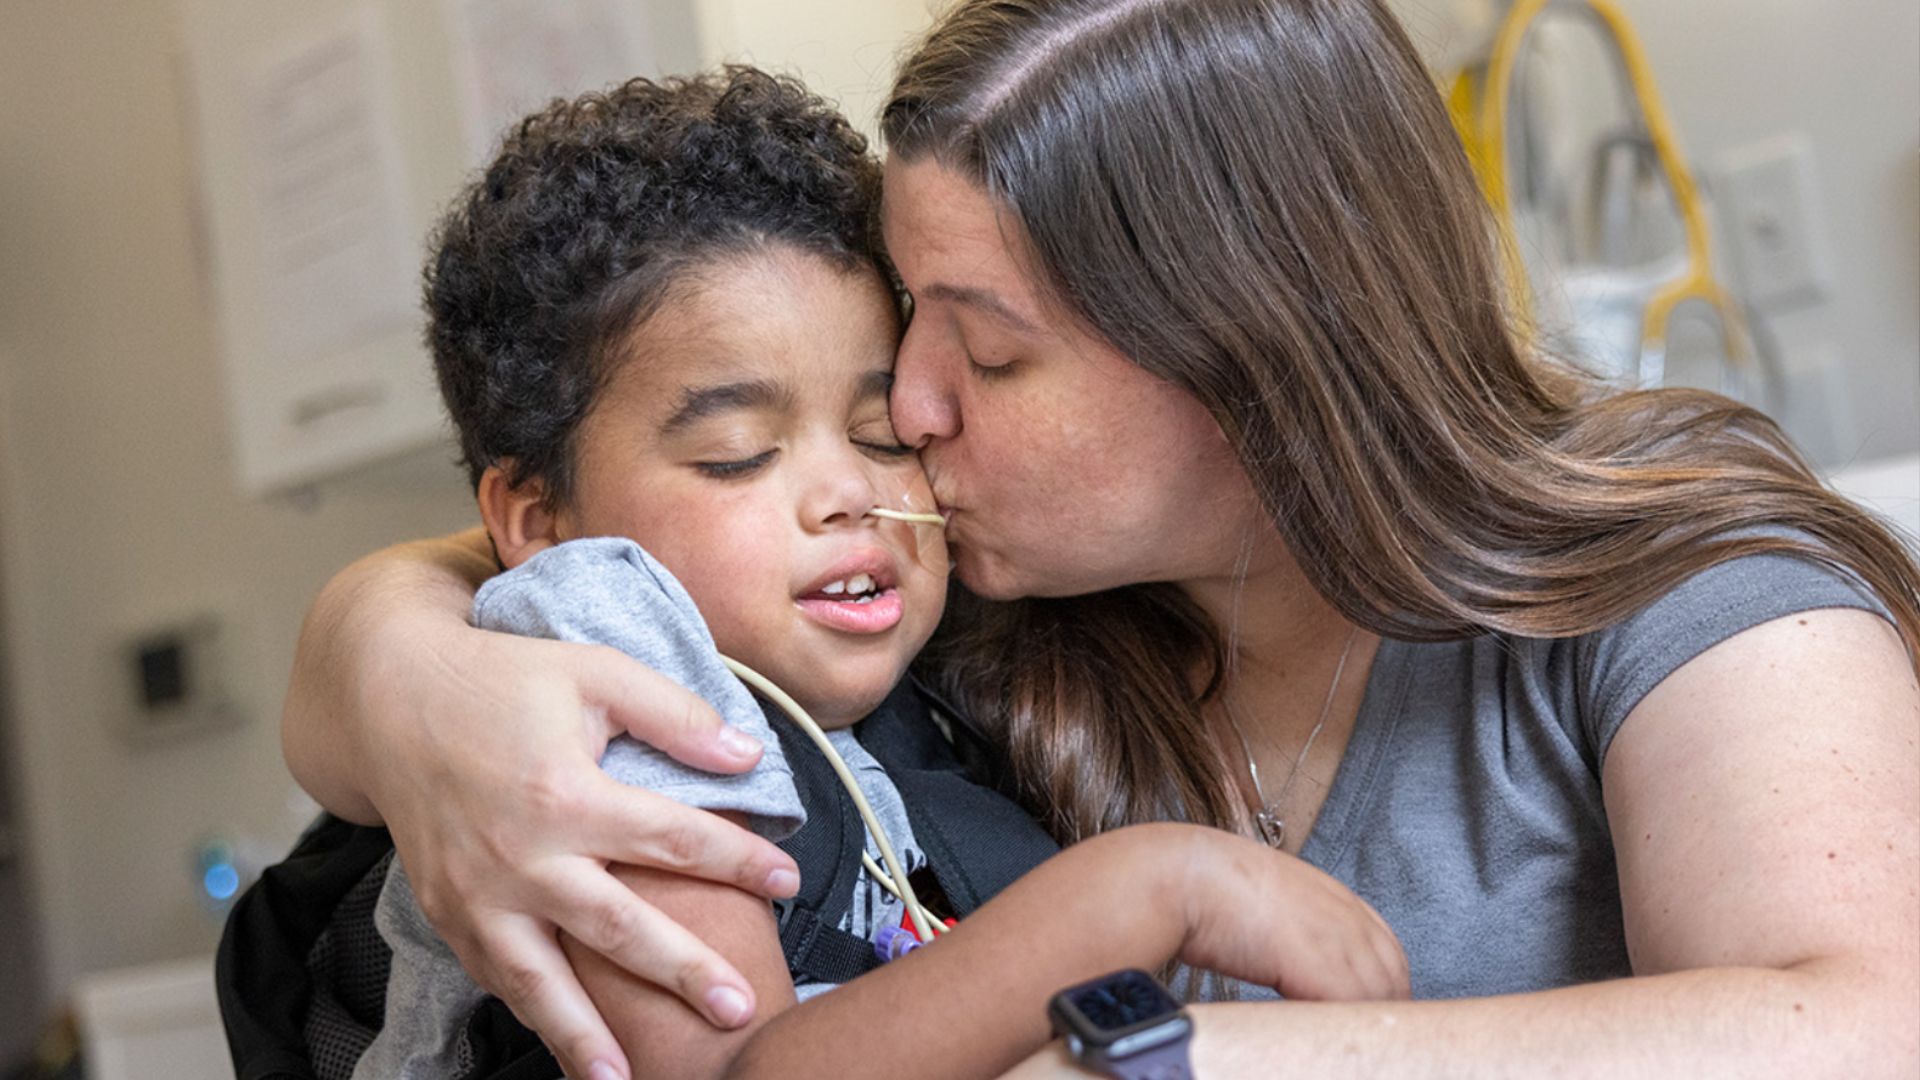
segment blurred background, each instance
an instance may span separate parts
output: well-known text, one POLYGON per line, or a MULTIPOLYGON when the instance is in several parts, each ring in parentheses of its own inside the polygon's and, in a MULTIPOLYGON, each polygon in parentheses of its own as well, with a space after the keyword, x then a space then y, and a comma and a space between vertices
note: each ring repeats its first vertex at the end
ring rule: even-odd
MULTIPOLYGON (((897 51, 932 17, 919 0, 0 0, 0 1077, 26 1074, 31 1053, 60 1057, 57 1019, 124 999, 171 998, 182 1025, 207 1022, 173 988, 197 994, 231 893, 286 848, 315 810, 290 780, 279 753, 278 714, 302 613, 329 574, 373 547, 474 522, 418 342, 415 283, 425 229, 504 122, 555 93, 740 58, 801 74, 869 131, 897 51)), ((1920 12, 1912 0, 1618 0, 1644 63, 1639 96, 1607 25, 1575 12, 1502 45, 1503 0, 1394 0, 1482 151, 1493 115, 1503 137, 1498 168, 1544 332, 1610 376, 1705 385, 1741 395, 1776 415, 1833 481, 1909 522, 1920 505, 1920 12), (1707 280, 1653 336, 1638 315, 1663 287, 1707 280), (1689 263, 1690 218, 1674 184, 1698 190, 1692 219, 1710 234, 1710 267, 1689 263)))

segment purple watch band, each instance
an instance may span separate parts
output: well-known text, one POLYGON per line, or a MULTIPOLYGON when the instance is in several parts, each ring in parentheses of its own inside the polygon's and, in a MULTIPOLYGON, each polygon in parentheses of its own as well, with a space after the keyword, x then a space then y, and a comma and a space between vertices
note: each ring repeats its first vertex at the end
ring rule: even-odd
POLYGON ((1181 1038, 1141 1052, 1122 1060, 1110 1060, 1105 1064, 1111 1075, 1121 1080, 1192 1080, 1187 1038, 1181 1038))

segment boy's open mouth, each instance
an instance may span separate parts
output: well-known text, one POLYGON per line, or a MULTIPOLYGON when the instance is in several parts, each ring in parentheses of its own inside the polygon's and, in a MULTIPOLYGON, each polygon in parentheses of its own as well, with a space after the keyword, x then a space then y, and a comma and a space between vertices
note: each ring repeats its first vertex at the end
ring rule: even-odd
POLYGON ((897 588, 899 573, 892 560, 883 553, 868 550, 841 560, 814 582, 796 598, 797 605, 813 619, 834 630, 857 634, 880 633, 897 624, 904 614, 904 600, 897 588))
POLYGON ((860 603, 870 603, 885 591, 877 585, 872 575, 865 573, 857 573, 847 578, 831 582, 819 589, 802 597, 804 599, 860 603))

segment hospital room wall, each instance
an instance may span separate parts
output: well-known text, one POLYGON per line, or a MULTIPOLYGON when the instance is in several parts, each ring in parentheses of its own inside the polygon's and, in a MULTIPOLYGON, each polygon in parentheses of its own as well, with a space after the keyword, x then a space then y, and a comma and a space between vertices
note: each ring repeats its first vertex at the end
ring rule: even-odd
POLYGON ((161 0, 29 0, 0 7, 0 492, 0 554, 12 725, 8 758, 37 926, 43 1002, 56 1005, 82 973, 209 950, 218 928, 191 891, 190 852, 200 836, 223 832, 283 845, 290 834, 289 780, 276 745, 278 708, 302 608, 333 567, 410 531, 452 530, 472 519, 450 464, 438 481, 320 493, 308 503, 243 498, 235 484, 210 286, 197 253, 192 151, 184 125, 171 5, 161 0), (135 746, 121 737, 128 673, 120 651, 129 635, 197 612, 216 616, 225 630, 227 682, 243 721, 230 728, 155 746, 135 746))
MULTIPOLYGON (((397 467, 322 485, 297 498, 247 499, 233 480, 216 325, 195 206, 195 167, 170 0, 12 0, 0 6, 0 596, 6 600, 0 691, 10 694, 5 748, 43 954, 41 982, 51 1002, 85 972, 210 949, 217 929, 195 904, 186 867, 195 838, 214 832, 284 844, 299 815, 278 747, 277 716, 302 610, 328 573, 376 545, 470 523, 470 498, 442 450, 397 467), (138 748, 116 735, 125 669, 114 650, 158 620, 211 612, 227 629, 226 673, 243 722, 226 730, 138 748)), ((1814 139, 1841 287, 1831 302, 1780 318, 1781 336, 1840 359, 1859 444, 1886 455, 1920 445, 1920 316, 1920 179, 1916 179, 1916 17, 1909 0, 1803 5, 1776 0, 1635 0, 1627 7, 1642 28, 1688 149, 1700 160, 1788 128, 1814 139)), ((877 99, 868 87, 926 11, 920 0, 841 0, 804 6, 780 0, 706 0, 698 8, 711 53, 800 66, 866 119, 877 99)))
MULTIPOLYGON (((1788 402, 1778 415, 1821 463, 1831 468, 1920 452, 1920 47, 1920 6, 1909 0, 1840 0, 1816 5, 1790 0, 1620 0, 1641 36, 1688 157, 1700 173, 1709 199, 1725 195, 1724 166, 1729 157, 1780 136, 1803 136, 1812 149, 1815 224, 1827 233, 1833 280, 1822 300, 1755 314, 1777 340, 1788 402)), ((1724 196, 1716 201, 1722 227, 1730 229, 1724 196)), ((1736 262, 1725 267, 1733 285, 1741 284, 1736 262)))
MULTIPOLYGON (((1729 196, 1728 169, 1733 160, 1784 138, 1804 140, 1812 159, 1810 224, 1823 237, 1831 273, 1823 295, 1752 307, 1755 324, 1776 346, 1781 394, 1767 405, 1818 463, 1830 468, 1920 453, 1920 52, 1920 7, 1907 0, 1844 0, 1820 5, 1785 0, 1613 0, 1640 38, 1681 147, 1706 197, 1715 231, 1717 275, 1739 293, 1745 285, 1736 246, 1727 242, 1741 217, 1729 196)), ((1483 54, 1498 21, 1514 0, 1386 0, 1401 15, 1428 58, 1449 72, 1483 54)), ((1680 321, 1675 332, 1692 329, 1694 343, 1708 342, 1703 323, 1680 321)), ((1584 81, 1610 95, 1594 111, 1612 115, 1611 86, 1584 81)), ((1695 367, 1693 377, 1704 380, 1712 370, 1695 367)))
MULTIPOLYGON (((218 924, 198 907, 188 863, 198 838, 218 834, 283 849, 305 814, 279 753, 277 718, 303 609, 328 575, 361 553, 405 537, 450 531, 474 522, 470 495, 447 447, 287 497, 245 498, 235 480, 212 286, 204 263, 176 10, 171 0, 9 0, 0 7, 0 588, 6 602, 0 690, 11 698, 0 763, 12 771, 20 845, 41 947, 42 999, 54 1004, 87 972, 211 950, 218 924), (137 632, 200 612, 216 616, 225 630, 224 673, 242 721, 230 728, 140 747, 119 735, 128 670, 118 650, 137 632)), ((784 0, 706 0, 698 8, 705 62, 737 57, 801 71, 859 116, 871 117, 895 46, 928 18, 923 0, 813 3, 802 20, 784 0)), ((25 977, 0 955, 0 983, 25 977)), ((10 1047, 0 1021, 0 1066, 10 1047)))

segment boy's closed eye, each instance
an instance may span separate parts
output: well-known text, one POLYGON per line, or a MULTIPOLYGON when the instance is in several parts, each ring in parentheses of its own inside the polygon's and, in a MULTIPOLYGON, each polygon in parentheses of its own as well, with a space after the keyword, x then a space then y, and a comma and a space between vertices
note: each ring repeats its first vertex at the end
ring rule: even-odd
POLYGON ((704 475, 717 479, 737 479, 751 476, 759 472, 774 461, 778 454, 777 448, 743 456, 693 462, 692 467, 704 475))
MULTIPOLYGON (((748 477, 758 473, 777 459, 780 450, 776 448, 749 455, 719 459, 697 460, 691 466, 704 475, 717 479, 735 479, 748 477)), ((898 442, 889 426, 881 436, 863 437, 857 434, 849 438, 851 442, 863 452, 876 458, 887 461, 909 458, 914 454, 913 448, 898 442)))
POLYGON ((709 477, 720 480, 730 480, 750 477, 774 462, 774 457, 779 454, 778 450, 767 450, 748 457, 740 457, 731 461, 695 461, 694 467, 709 477))
POLYGON ((883 416, 879 421, 857 425, 849 434, 849 441, 863 451, 884 459, 908 458, 914 450, 899 441, 889 420, 883 416))
POLYGON ((913 448, 897 442, 879 443, 855 440, 855 445, 882 458, 895 459, 911 456, 914 452, 913 448))

